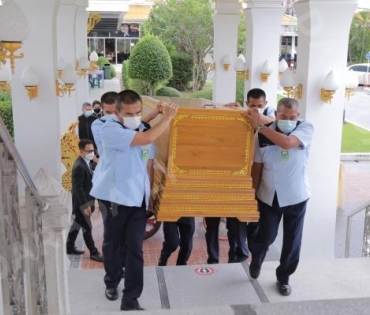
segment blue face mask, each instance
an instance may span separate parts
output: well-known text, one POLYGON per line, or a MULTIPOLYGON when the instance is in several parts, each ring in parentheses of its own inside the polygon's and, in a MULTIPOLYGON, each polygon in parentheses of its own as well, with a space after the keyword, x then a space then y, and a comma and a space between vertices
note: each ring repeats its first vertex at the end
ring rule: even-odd
POLYGON ((289 134, 290 133, 295 129, 297 125, 297 121, 287 120, 278 120, 277 123, 278 128, 285 134, 289 134))
POLYGON ((88 110, 84 112, 85 117, 87 117, 91 116, 93 112, 91 111, 93 110, 88 110))

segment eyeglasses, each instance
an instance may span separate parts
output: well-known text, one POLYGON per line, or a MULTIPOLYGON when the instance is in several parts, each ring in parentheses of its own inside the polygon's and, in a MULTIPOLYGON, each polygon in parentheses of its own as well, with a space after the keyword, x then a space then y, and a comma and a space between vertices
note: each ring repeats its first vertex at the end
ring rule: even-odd
POLYGON ((83 150, 84 152, 89 153, 93 153, 95 151, 93 150, 83 150))

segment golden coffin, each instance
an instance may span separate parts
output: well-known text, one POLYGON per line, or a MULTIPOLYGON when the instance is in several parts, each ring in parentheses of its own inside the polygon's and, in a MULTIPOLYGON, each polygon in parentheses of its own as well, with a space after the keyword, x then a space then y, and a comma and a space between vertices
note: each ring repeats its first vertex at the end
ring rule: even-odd
MULTIPOLYGON (((182 217, 235 217, 242 221, 258 221, 259 216, 255 199, 255 193, 252 187, 251 168, 253 153, 254 130, 250 122, 241 116, 239 111, 233 110, 184 107, 180 107, 177 115, 172 122, 170 127, 156 142, 157 150, 155 164, 155 176, 152 196, 154 209, 157 213, 158 221, 175 221, 182 217)), ((144 112, 149 108, 153 108, 158 101, 150 98, 143 98, 144 112)))

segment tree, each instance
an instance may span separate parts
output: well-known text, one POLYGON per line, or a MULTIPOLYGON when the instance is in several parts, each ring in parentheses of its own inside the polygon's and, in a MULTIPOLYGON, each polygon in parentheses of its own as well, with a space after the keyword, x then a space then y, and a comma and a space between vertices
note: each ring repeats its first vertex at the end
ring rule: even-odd
POLYGON ((240 17, 240 19, 238 27, 238 41, 237 54, 245 54, 246 44, 246 39, 247 41, 246 34, 246 21, 245 17, 244 12, 241 12, 240 17))
POLYGON ((170 57, 168 51, 159 38, 151 35, 146 35, 136 45, 131 54, 128 66, 128 73, 130 78, 135 79, 139 79, 148 82, 150 86, 150 95, 154 95, 155 86, 160 82, 172 78, 172 66, 170 57))
POLYGON ((207 0, 186 0, 182 1, 172 0, 167 0, 166 2, 160 3, 156 3, 152 10, 149 18, 144 25, 144 30, 160 37, 166 46, 174 51, 183 52, 191 56, 193 63, 193 91, 198 91, 203 87, 206 77, 206 71, 203 60, 206 54, 211 51, 213 44, 213 27, 211 1, 207 0))
POLYGON ((351 25, 349 41, 349 49, 348 53, 350 62, 353 63, 358 63, 365 62, 365 53, 370 51, 370 12, 360 11, 355 14, 351 25))

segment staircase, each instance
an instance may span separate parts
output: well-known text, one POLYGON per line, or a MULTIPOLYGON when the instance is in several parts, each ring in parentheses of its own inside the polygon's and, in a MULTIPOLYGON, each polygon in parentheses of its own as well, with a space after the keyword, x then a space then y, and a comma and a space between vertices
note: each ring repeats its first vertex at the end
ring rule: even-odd
MULTIPOLYGON (((351 315, 370 314, 370 260, 365 258, 317 260, 306 260, 301 262, 296 273, 291 277, 292 295, 284 297, 277 293, 275 286, 275 272, 278 262, 266 262, 263 266, 261 274, 258 280, 252 280, 248 274, 248 264, 225 264, 205 266, 214 269, 214 273, 207 275, 198 275, 195 270, 201 266, 144 267, 144 291, 140 300, 141 306, 147 310, 144 314, 220 314, 224 315, 231 314, 263 315, 274 314, 294 315, 341 314, 351 315)), ((69 273, 71 313, 75 315, 90 314, 119 314, 120 300, 114 301, 108 301, 104 295, 103 270, 85 270, 71 269, 69 273)), ((123 289, 123 281, 118 289, 123 289)))
POLYGON ((0 120, 0 224, 1 293, 0 314, 47 314, 48 306, 46 295, 46 282, 42 232, 41 213, 48 210, 48 205, 38 193, 20 157, 8 132, 2 120, 0 120), (23 180, 26 187, 20 200, 18 192, 18 173, 23 180))

